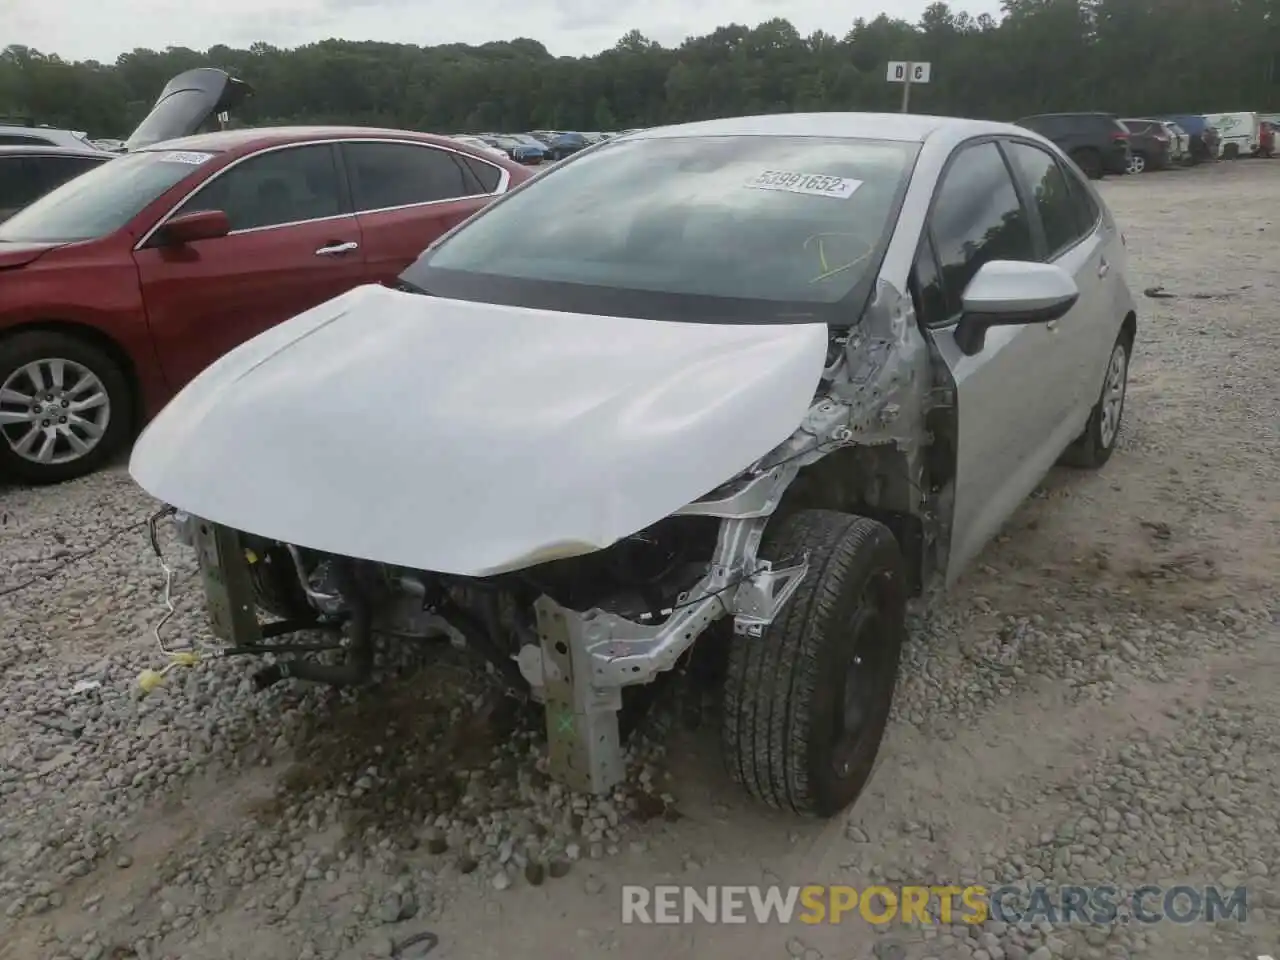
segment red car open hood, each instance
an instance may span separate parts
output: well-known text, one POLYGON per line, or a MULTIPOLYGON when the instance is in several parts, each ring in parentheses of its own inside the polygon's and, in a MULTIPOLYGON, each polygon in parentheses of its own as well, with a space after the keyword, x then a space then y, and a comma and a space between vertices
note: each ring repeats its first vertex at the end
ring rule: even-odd
POLYGON ((20 267, 28 264, 37 259, 45 253, 59 245, 54 243, 0 242, 0 270, 20 267))

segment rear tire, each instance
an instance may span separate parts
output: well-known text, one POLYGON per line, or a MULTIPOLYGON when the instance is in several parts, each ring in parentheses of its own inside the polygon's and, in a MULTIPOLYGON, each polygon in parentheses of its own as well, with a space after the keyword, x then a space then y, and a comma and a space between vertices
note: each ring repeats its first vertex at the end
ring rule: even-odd
POLYGON ((1083 469, 1097 469, 1106 464, 1114 451, 1121 425, 1127 393, 1127 379, 1132 347, 1132 343, 1127 333, 1122 333, 1113 346, 1099 399, 1091 412, 1085 430, 1062 455, 1059 462, 1063 465, 1083 469))
POLYGON ((1135 152, 1129 157, 1127 168, 1127 173, 1133 175, 1144 173, 1147 169, 1147 160, 1145 154, 1139 152, 1135 152))
POLYGON ((29 330, 0 340, 0 392, 0 430, 0 474, 31 485, 57 484, 90 474, 119 453, 131 436, 134 414, 134 399, 127 373, 108 353, 84 338, 57 330, 29 330), (54 437, 47 462, 38 459, 46 438, 54 437), (33 437, 33 427, 43 432, 33 437))
POLYGON ((906 584, 900 547, 887 527, 866 518, 824 510, 803 510, 781 521, 777 529, 767 529, 760 555, 780 564, 808 554, 810 571, 792 598, 760 638, 733 637, 724 689, 722 740, 724 755, 731 777, 757 799, 773 807, 806 816, 831 817, 854 802, 869 779, 888 720, 905 634, 906 584))
POLYGON ((1091 148, 1083 148, 1072 152, 1070 156, 1088 179, 1095 180, 1103 179, 1104 169, 1101 155, 1098 151, 1091 148))

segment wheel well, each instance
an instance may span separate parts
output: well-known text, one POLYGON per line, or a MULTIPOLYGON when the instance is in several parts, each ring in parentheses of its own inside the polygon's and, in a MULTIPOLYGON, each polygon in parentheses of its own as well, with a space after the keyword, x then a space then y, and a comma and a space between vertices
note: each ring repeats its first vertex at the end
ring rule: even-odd
POLYGON ((893 533, 901 549, 910 590, 918 593, 925 576, 925 534, 922 520, 910 510, 917 498, 908 461, 896 446, 849 446, 835 451, 803 470, 789 486, 771 519, 771 524, 800 510, 825 509, 862 516, 882 523, 893 533))
POLYGON ((142 397, 136 368, 127 351, 111 337, 96 328, 72 321, 56 320, 38 320, 7 328, 0 332, 0 341, 22 333, 45 331, 61 333, 82 339, 100 349, 119 365, 127 380, 132 396, 135 422, 134 427, 140 426, 142 417, 142 397))
POLYGON ((1136 339, 1136 313, 1133 311, 1129 311, 1122 322, 1121 335, 1126 341, 1131 351, 1136 339))

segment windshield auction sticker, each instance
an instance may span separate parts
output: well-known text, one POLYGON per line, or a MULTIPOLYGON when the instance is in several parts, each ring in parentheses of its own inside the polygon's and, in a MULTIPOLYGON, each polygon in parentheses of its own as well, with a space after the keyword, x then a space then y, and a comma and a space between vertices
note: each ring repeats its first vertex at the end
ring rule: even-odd
POLYGON ((773 170, 765 170, 744 185, 756 189, 774 190, 835 199, 848 199, 862 185, 862 181, 834 176, 773 170))
POLYGON ((193 165, 199 165, 205 163, 214 156, 210 153, 179 151, 171 151, 162 155, 160 159, 166 162, 170 162, 183 163, 193 165))

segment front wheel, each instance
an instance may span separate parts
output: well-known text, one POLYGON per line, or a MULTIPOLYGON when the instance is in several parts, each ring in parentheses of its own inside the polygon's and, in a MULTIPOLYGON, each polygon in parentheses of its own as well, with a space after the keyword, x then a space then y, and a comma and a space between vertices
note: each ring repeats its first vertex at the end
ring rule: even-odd
POLYGON ((30 484, 59 483, 91 473, 122 449, 131 431, 133 400, 128 379, 118 363, 98 346, 77 336, 53 330, 31 330, 0 340, 0 473, 30 484))
POLYGON ((831 817, 853 803, 869 779, 888 720, 905 634, 906 586, 900 547, 887 527, 866 518, 824 510, 805 510, 781 521, 777 530, 767 531, 761 555, 777 564, 787 564, 807 554, 810 570, 793 597, 760 638, 733 637, 725 682, 722 739, 724 754, 731 777, 756 798, 773 807, 807 816, 831 817))
POLYGON ((1110 355, 1101 394, 1091 413, 1084 432, 1063 454, 1060 461, 1063 465, 1087 469, 1098 469, 1110 459, 1118 436, 1126 399, 1128 370, 1132 345, 1128 336, 1122 333, 1116 342, 1110 355))

